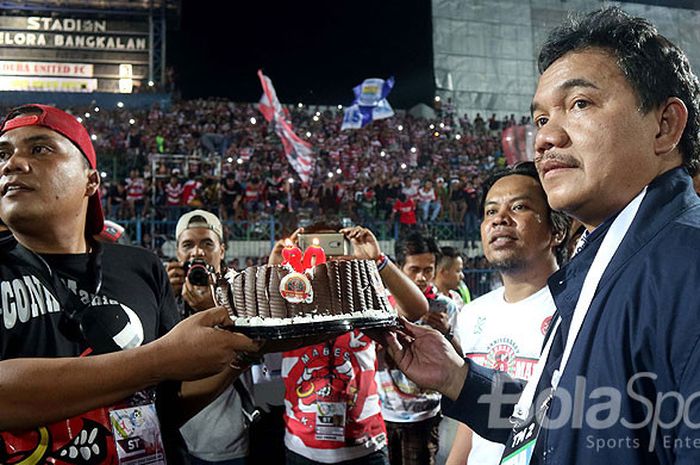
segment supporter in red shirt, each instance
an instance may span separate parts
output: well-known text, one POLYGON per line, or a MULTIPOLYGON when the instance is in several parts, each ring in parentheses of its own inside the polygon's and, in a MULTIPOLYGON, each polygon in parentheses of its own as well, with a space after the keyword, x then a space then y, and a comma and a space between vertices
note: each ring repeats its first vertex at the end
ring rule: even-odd
POLYGON ((391 219, 393 220, 395 214, 399 213, 399 221, 400 229, 402 234, 414 228, 417 222, 415 211, 416 205, 412 198, 407 198, 405 194, 401 193, 394 204, 391 219))
POLYGON ((200 191, 202 187, 202 183, 196 178, 194 173, 190 173, 188 181, 183 185, 182 201, 184 205, 200 208, 203 206, 201 202, 201 195, 200 191))
MULTIPOLYGON (((377 366, 377 348, 375 343, 361 331, 355 330, 326 343, 312 345, 283 353, 282 376, 285 386, 285 427, 286 465, 315 465, 319 463, 389 465, 386 430, 381 412, 375 377, 377 366)), ((380 269, 380 276, 393 297, 398 313, 412 321, 427 313, 428 305, 419 288, 404 275, 381 251, 377 239, 369 229, 358 226, 341 230, 351 242, 353 258, 378 261, 380 269)), ((283 241, 276 244, 269 258, 269 264, 281 264, 283 241)), ((314 225, 304 230, 319 232, 327 228, 314 225)))

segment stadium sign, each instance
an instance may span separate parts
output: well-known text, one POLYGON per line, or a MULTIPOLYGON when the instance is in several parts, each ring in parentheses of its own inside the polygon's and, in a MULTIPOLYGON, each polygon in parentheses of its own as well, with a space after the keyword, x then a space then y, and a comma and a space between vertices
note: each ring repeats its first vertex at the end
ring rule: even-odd
POLYGON ((47 77, 49 78, 37 77, 0 76, 0 90, 5 91, 44 91, 67 92, 92 92, 97 90, 97 79, 62 78, 58 77, 47 77))
POLYGON ((149 78, 150 42, 148 17, 144 15, 130 15, 106 16, 97 12, 92 14, 40 16, 0 15, 0 48, 3 52, 0 62, 0 75, 14 78, 2 80, 2 90, 49 90, 87 92, 95 90, 105 92, 128 92, 135 87, 145 86, 149 78), (128 76, 123 75, 122 68, 132 69, 128 76))
POLYGON ((72 49, 114 50, 117 51, 133 51, 148 52, 147 38, 143 37, 103 36, 74 34, 36 33, 14 32, 0 32, 0 45, 8 46, 31 47, 63 48, 72 49))
POLYGON ((0 60, 0 75, 8 76, 58 76, 81 77, 93 78, 93 65, 80 63, 35 62, 31 61, 12 61, 0 60))
POLYGON ((107 20, 82 19, 76 18, 65 18, 43 17, 31 16, 26 18, 27 24, 26 30, 58 31, 79 32, 107 32, 107 20))

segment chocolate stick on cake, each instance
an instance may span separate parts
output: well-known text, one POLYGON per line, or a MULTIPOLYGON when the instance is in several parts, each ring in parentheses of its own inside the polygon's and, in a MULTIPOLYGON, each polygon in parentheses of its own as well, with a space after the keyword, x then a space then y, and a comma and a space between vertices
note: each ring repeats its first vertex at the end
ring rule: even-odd
MULTIPOLYGON (((301 273, 286 265, 267 265, 249 268, 239 273, 230 271, 226 275, 226 281, 220 280, 219 285, 225 282, 228 299, 222 299, 219 304, 227 306, 236 327, 243 328, 270 328, 280 334, 293 334, 290 328, 300 325, 317 325, 321 333, 333 327, 338 331, 340 326, 328 326, 335 322, 346 326, 356 320, 360 324, 375 321, 395 321, 396 312, 388 304, 385 289, 373 260, 332 260, 301 273)), ((223 296, 222 290, 218 288, 216 295, 223 296)))

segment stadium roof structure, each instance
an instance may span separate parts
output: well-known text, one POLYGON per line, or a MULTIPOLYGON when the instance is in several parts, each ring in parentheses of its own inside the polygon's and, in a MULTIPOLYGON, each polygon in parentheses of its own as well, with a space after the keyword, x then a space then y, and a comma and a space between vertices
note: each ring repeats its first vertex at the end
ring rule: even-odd
POLYGON ((173 12, 179 11, 181 4, 181 0, 45 0, 41 1, 31 0, 18 1, 0 0, 0 9, 17 10, 42 11, 53 11, 60 10, 64 11, 95 10, 103 10, 107 13, 117 11, 125 12, 144 11, 159 9, 163 9, 173 12))

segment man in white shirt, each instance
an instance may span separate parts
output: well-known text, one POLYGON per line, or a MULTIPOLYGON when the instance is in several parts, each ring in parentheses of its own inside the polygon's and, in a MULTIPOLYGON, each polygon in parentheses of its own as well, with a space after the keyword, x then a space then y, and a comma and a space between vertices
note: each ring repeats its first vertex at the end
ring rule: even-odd
MULTIPOLYGON (((464 355, 478 364, 508 372, 512 377, 528 380, 539 357, 543 340, 556 307, 547 286, 547 278, 554 272, 565 257, 566 243, 569 221, 565 215, 551 210, 533 162, 526 162, 496 173, 485 182, 481 208, 483 215, 481 226, 481 237, 485 255, 491 266, 499 271, 504 285, 474 300, 460 312, 457 328, 464 355)), ((499 463, 504 445, 488 441, 472 432, 468 427, 460 423, 446 465, 495 465, 499 463)))

